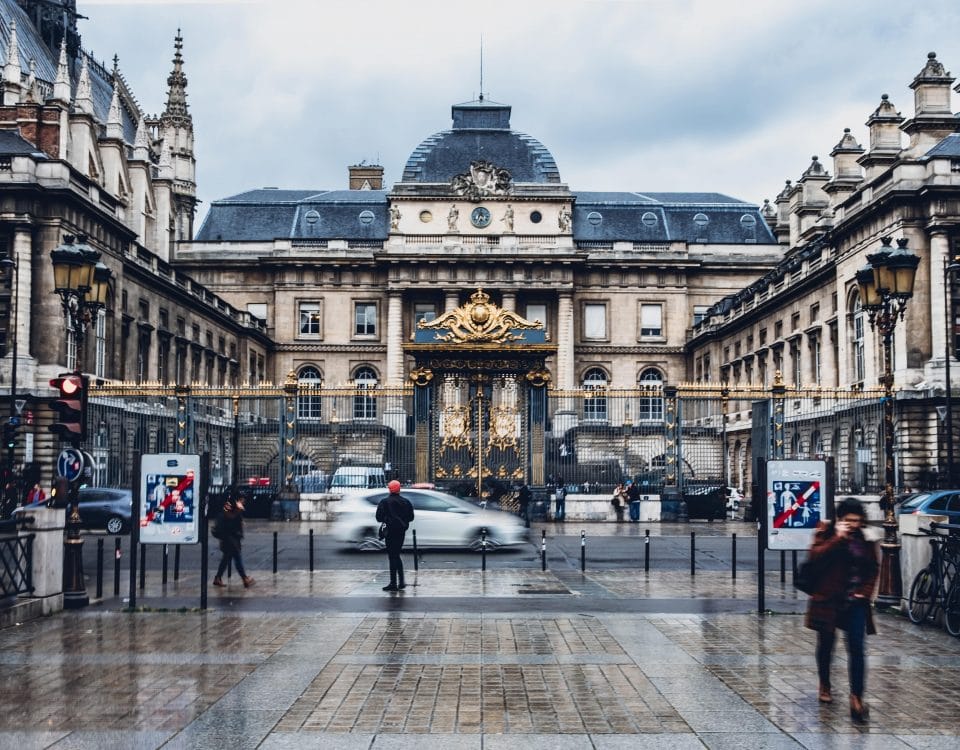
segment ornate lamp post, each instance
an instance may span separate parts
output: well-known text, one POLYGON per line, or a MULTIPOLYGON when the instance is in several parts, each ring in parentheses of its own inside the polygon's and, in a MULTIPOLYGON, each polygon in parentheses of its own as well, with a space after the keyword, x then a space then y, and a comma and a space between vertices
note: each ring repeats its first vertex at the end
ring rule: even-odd
MULTIPOLYGON (((60 296, 67 330, 73 333, 75 345, 75 374, 82 376, 82 345, 86 326, 92 322, 101 308, 105 307, 112 275, 110 269, 100 261, 100 253, 87 245, 83 236, 64 235, 64 243, 51 252, 54 275, 54 291, 60 296)), ((89 602, 85 587, 82 554, 83 540, 80 534, 80 522, 76 482, 70 482, 68 497, 71 508, 67 523, 67 533, 64 542, 64 605, 67 609, 85 607, 89 602)))
POLYGON ((903 319, 907 301, 912 297, 915 277, 920 258, 906 249, 908 239, 898 239, 896 249, 891 249, 891 237, 883 237, 880 251, 867 256, 868 264, 856 274, 863 309, 868 313, 870 326, 882 336, 884 370, 881 380, 884 390, 883 406, 885 465, 884 477, 885 485, 881 506, 884 512, 884 538, 881 544, 882 555, 879 585, 878 604, 893 607, 901 605, 902 589, 899 555, 898 528, 894 511, 893 386, 892 336, 898 320, 903 319))

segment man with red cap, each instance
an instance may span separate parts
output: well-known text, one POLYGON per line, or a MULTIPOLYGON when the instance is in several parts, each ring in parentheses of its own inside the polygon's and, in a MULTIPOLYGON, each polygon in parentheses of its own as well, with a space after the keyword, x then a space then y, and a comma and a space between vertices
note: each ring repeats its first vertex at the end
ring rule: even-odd
POLYGON ((376 520, 386 525, 385 545, 389 561, 390 583, 382 589, 392 592, 404 589, 405 585, 402 560, 400 555, 404 540, 406 530, 414 519, 414 511, 411 502, 400 495, 401 483, 393 479, 387 485, 390 495, 379 502, 376 513, 376 520))

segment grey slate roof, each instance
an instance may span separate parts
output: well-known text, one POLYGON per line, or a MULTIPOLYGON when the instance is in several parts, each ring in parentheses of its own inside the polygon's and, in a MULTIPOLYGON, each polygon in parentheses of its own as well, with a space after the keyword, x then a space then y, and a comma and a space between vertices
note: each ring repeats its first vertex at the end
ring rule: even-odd
POLYGON ((525 134, 510 129, 510 106, 487 101, 475 101, 452 106, 453 128, 433 134, 415 148, 407 162, 402 175, 402 182, 425 183, 449 183, 453 177, 466 172, 472 161, 485 160, 509 171, 514 182, 527 183, 560 183, 560 175, 554 158, 540 142, 525 134))
POLYGON ((387 191, 358 190, 348 191, 255 189, 212 203, 208 213, 196 236, 196 241, 269 241, 289 238, 312 239, 384 240, 388 237, 389 225, 387 191))
POLYGON ((37 148, 20 136, 19 131, 7 129, 0 129, 0 154, 5 155, 28 155, 38 153, 37 148))
POLYGON ((948 135, 926 153, 925 157, 960 157, 960 133, 956 132, 948 135))

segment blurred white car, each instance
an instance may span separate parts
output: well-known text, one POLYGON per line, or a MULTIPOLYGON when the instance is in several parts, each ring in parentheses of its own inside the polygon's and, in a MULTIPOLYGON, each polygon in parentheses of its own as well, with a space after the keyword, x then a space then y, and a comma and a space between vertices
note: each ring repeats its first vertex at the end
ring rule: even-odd
MULTIPOLYGON (((439 491, 423 489, 403 489, 400 494, 409 500, 414 508, 415 518, 405 538, 405 548, 412 547, 413 539, 411 531, 416 530, 418 548, 431 547, 466 547, 478 549, 481 541, 481 530, 486 529, 488 549, 523 543, 527 538, 527 531, 521 519, 509 513, 483 509, 465 500, 439 491)), ((377 537, 379 525, 375 518, 377 504, 389 494, 385 489, 348 491, 337 504, 336 517, 331 532, 337 541, 354 545, 362 549, 382 548, 383 544, 377 537)))

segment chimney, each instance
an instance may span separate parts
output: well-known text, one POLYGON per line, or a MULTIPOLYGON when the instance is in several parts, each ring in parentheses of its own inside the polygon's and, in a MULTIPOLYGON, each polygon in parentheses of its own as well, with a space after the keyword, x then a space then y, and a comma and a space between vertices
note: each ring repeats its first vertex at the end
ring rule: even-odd
POLYGON ((383 189, 383 180, 384 168, 379 165, 368 165, 361 163, 362 164, 349 166, 349 190, 379 190, 383 189))

